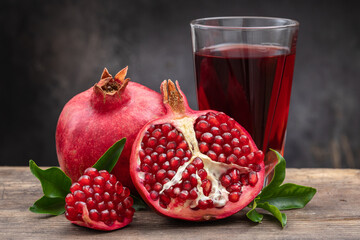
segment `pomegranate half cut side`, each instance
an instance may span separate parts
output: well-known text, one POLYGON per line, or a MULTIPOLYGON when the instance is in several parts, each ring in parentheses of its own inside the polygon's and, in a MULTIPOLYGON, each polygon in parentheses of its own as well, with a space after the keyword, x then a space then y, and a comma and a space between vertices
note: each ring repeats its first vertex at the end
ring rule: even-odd
POLYGON ((133 182, 139 193, 148 204, 159 213, 169 217, 194 221, 199 221, 225 218, 239 211, 248 205, 258 194, 262 188, 264 179, 264 155, 257 147, 245 129, 233 119, 221 112, 211 110, 195 111, 189 108, 188 103, 177 82, 176 85, 169 79, 161 84, 161 89, 164 104, 167 110, 167 114, 160 118, 150 122, 142 128, 134 142, 130 163, 130 174, 133 182))

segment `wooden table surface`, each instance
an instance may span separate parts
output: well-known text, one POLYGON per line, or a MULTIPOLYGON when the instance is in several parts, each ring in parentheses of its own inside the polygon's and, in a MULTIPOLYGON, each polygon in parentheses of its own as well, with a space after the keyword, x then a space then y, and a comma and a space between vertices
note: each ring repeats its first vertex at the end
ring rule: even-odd
POLYGON ((265 216, 262 224, 251 223, 245 216, 244 210, 228 218, 216 221, 196 223, 169 219, 158 215, 150 210, 136 212, 132 223, 126 228, 111 232, 101 232, 80 227, 72 224, 62 215, 56 217, 32 213, 28 209, 30 205, 42 195, 41 187, 39 181, 32 175, 27 167, 0 167, 0 239, 132 239, 232 239, 360 239, 360 170, 350 169, 287 169, 286 181, 317 188, 318 192, 310 203, 303 209, 286 211, 288 223, 284 229, 270 216, 265 216))

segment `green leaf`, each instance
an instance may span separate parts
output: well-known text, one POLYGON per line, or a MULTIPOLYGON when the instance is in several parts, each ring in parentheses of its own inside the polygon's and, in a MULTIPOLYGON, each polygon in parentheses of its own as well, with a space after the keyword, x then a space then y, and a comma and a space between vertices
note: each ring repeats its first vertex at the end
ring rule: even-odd
POLYGON ((265 198, 272 193, 272 191, 278 187, 282 184, 285 178, 285 172, 286 164, 285 160, 280 153, 276 151, 271 149, 277 156, 278 160, 278 162, 276 166, 275 165, 274 173, 273 177, 271 181, 262 191, 258 196, 262 199, 265 198))
POLYGON ((259 208, 261 208, 268 211, 281 223, 282 227, 286 227, 285 226, 287 222, 287 219, 286 214, 280 212, 280 210, 275 206, 271 205, 267 202, 263 203, 258 203, 257 206, 259 208))
POLYGON ((246 215, 250 220, 254 222, 259 223, 262 221, 263 217, 263 215, 259 213, 254 209, 251 209, 246 215))
POLYGON ((122 138, 122 139, 113 144, 100 158, 100 159, 92 166, 98 170, 106 170, 110 173, 116 164, 119 158, 124 147, 126 142, 126 138, 122 138))
POLYGON ((59 215, 64 213, 65 211, 65 207, 64 209, 65 203, 65 202, 64 198, 51 198, 44 196, 43 197, 37 200, 34 204, 34 205, 29 208, 29 210, 35 213, 49 214, 54 215, 59 215))
POLYGON ((133 198, 134 202, 132 207, 137 211, 147 209, 147 205, 146 204, 142 199, 137 197, 133 195, 130 196, 133 198))
POLYGON ((312 199, 316 192, 316 189, 309 187, 288 183, 272 190, 272 192, 267 193, 266 196, 260 198, 257 202, 258 204, 267 202, 271 205, 276 206, 280 210, 286 210, 291 209, 302 208, 312 199))
POLYGON ((62 171, 58 168, 56 167, 52 167, 48 169, 44 170, 40 169, 33 160, 30 160, 29 163, 30 169, 33 175, 34 175, 40 180, 42 187, 44 195, 49 198, 65 198, 66 195, 70 192, 69 190, 71 185, 71 181, 69 177, 62 171))

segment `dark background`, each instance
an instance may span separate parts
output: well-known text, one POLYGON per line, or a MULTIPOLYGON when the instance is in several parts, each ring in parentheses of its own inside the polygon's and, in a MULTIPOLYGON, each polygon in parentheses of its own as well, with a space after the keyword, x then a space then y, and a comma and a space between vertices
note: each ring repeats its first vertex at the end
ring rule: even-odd
POLYGON ((290 110, 285 155, 289 167, 360 167, 360 38, 360 21, 358 1, 234 1, 212 1, 208 0, 194 1, 145 0, 139 1, 20 1, 2 0, 0 4, 0 42, 1 73, 0 116, 0 165, 27 165, 30 157, 40 165, 57 165, 54 136, 57 120, 63 106, 72 96, 89 88, 98 81, 104 66, 114 75, 124 66, 129 65, 129 77, 157 91, 162 80, 169 78, 180 80, 183 90, 188 97, 191 107, 197 108, 192 59, 189 22, 195 18, 226 15, 265 16, 292 18, 300 21, 300 29, 290 110))

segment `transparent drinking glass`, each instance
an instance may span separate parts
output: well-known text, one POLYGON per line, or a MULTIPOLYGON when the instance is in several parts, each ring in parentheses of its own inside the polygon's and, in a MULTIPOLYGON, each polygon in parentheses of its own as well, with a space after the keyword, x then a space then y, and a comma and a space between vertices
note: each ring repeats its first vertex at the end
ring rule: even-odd
POLYGON ((267 153, 265 163, 269 173, 272 169, 269 148, 275 149, 283 155, 289 108, 299 22, 290 19, 263 17, 215 17, 198 19, 191 22, 191 30, 195 69, 198 105, 200 110, 212 109, 224 112, 238 121, 252 136, 259 149, 267 153))

